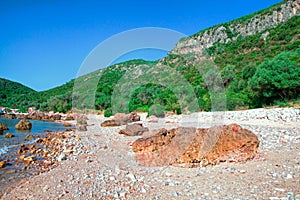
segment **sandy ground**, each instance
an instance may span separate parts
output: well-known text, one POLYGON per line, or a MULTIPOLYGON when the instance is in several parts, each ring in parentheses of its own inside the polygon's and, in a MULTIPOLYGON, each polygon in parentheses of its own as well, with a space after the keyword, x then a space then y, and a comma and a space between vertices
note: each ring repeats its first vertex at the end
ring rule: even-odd
MULTIPOLYGON (((198 168, 162 167, 146 167, 138 166, 134 159, 134 155, 129 144, 140 137, 129 137, 116 133, 125 127, 107 128, 100 127, 100 123, 104 120, 104 116, 89 115, 88 132, 76 132, 83 143, 89 150, 87 154, 69 157, 68 160, 60 162, 58 167, 52 170, 22 181, 17 187, 5 193, 2 199, 300 199, 300 123, 274 122, 263 120, 239 121, 222 120, 221 122, 227 124, 235 122, 252 131, 258 136, 261 142, 258 156, 253 160, 246 163, 223 163, 213 166, 198 168)), ((180 126, 189 126, 208 127, 214 124, 218 124, 220 120, 204 119, 202 121, 193 115, 186 118, 182 116, 170 116, 164 119, 160 119, 158 123, 150 123, 145 119, 146 115, 142 115, 143 124, 151 130, 163 127, 168 128, 180 126)))

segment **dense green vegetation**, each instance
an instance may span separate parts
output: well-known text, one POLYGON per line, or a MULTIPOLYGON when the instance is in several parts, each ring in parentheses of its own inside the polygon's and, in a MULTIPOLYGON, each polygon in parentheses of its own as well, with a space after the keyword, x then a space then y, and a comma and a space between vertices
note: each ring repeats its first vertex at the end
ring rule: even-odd
POLYGON ((235 41, 224 44, 218 43, 207 49, 209 56, 214 58, 214 62, 221 68, 221 75, 224 80, 224 83, 227 89, 227 108, 232 109, 245 106, 250 108, 259 107, 266 105, 273 105, 277 102, 285 102, 293 100, 295 101, 299 100, 299 76, 300 78, 299 67, 300 31, 300 17, 296 16, 274 28, 258 34, 246 37, 240 37, 235 41), (270 33, 265 40, 260 37, 265 32, 270 33), (283 82, 280 87, 279 82, 283 82))
MULTIPOLYGON (((212 99, 217 95, 211 93, 211 89, 218 80, 216 76, 220 77, 225 89, 227 110, 242 108, 253 108, 271 105, 286 105, 291 101, 300 101, 300 17, 296 16, 273 28, 254 35, 244 37, 240 36, 227 43, 216 43, 206 50, 208 58, 217 66, 219 70, 212 70, 211 66, 197 61, 195 54, 179 55, 170 54, 166 57, 158 61, 133 60, 117 64, 101 70, 85 75, 53 89, 41 92, 37 92, 20 84, 0 78, 0 106, 7 106, 13 108, 20 108, 23 112, 30 106, 35 106, 40 110, 60 112, 66 112, 73 108, 84 110, 89 109, 94 109, 105 111, 105 116, 113 115, 112 100, 115 89, 119 87, 118 83, 125 75, 132 74, 140 70, 139 66, 145 65, 158 70, 152 72, 172 86, 160 84, 152 77, 144 83, 135 82, 139 86, 124 97, 117 95, 116 102, 125 102, 123 98, 130 99, 127 105, 119 104, 123 107, 128 107, 128 111, 143 111, 160 116, 166 111, 172 111, 176 113, 191 111, 204 110, 208 111, 212 109, 212 99), (186 89, 189 85, 193 93, 182 89, 178 93, 177 86, 183 78, 186 82, 186 89), (197 109, 192 103, 196 97, 197 103, 197 109), (173 70, 181 75, 169 74, 173 70), (266 34, 267 38, 262 38, 262 34, 266 34), (180 105, 189 105, 185 109, 180 105)), ((231 23, 245 23, 255 15, 253 14, 222 25, 227 28, 231 23)), ((281 8, 276 5, 268 9, 258 12, 260 15, 281 8)), ((132 87, 128 82, 125 87, 132 87)))
POLYGON ((18 83, 4 79, 0 79, 0 106, 4 106, 10 108, 15 108, 20 109, 21 112, 26 112, 30 106, 36 106, 36 108, 46 111, 53 111, 66 112, 71 109, 72 105, 72 96, 73 80, 59 87, 52 89, 46 91, 40 92, 35 91, 19 83, 18 83))
POLYGON ((239 69, 240 69, 250 64, 258 65, 260 63, 266 58, 272 58, 281 52, 286 51, 295 51, 300 45, 300 16, 295 16, 289 20, 285 23, 281 24, 276 27, 254 35, 245 37, 239 37, 238 39, 225 44, 219 43, 214 44, 213 46, 207 49, 208 55, 214 57, 214 61, 219 67, 225 66, 229 64, 233 64, 239 69), (261 34, 268 32, 269 34, 266 40, 262 39, 261 34))
POLYGON ((282 100, 287 101, 291 99, 295 99, 299 97, 300 87, 300 67, 299 63, 300 59, 300 47, 294 52, 283 52, 279 54, 272 59, 267 59, 258 66, 255 73, 249 80, 249 86, 254 92, 256 99, 259 100, 258 106, 265 104, 273 103, 275 99, 276 100, 282 100))
POLYGON ((18 108, 22 110, 20 111, 25 111, 25 109, 27 110, 29 106, 31 106, 34 100, 37 93, 37 92, 19 83, 7 80, 7 79, 0 78, 0 89, 1 87, 0 94, 0 106, 3 106, 11 108, 18 108))

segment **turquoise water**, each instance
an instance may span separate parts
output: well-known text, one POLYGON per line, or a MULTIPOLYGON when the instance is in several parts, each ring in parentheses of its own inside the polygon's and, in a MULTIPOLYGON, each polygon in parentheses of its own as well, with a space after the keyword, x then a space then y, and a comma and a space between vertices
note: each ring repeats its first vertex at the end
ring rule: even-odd
MULTIPOLYGON (((32 124, 32 129, 29 131, 19 131, 15 129, 15 125, 21 120, 19 119, 10 119, 4 118, 0 116, 0 123, 4 124, 10 129, 5 131, 4 130, 4 134, 0 136, 0 155, 7 152, 10 147, 26 142, 29 142, 24 140, 27 134, 36 135, 38 135, 45 134, 44 130, 59 131, 61 131, 66 130, 66 126, 65 128, 62 123, 52 122, 48 122, 36 120, 29 120, 32 124), (4 137, 6 133, 11 133, 15 135, 15 137, 11 138, 6 138, 4 137)), ((69 127, 67 128, 71 128, 73 127, 69 127)))

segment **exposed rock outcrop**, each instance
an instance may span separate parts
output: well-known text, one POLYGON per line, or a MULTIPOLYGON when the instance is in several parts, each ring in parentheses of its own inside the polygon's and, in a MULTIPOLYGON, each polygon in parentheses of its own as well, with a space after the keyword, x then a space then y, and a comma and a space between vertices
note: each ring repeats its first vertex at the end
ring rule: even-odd
POLYGON ((135 152, 137 161, 140 165, 147 166, 159 166, 178 165, 186 167, 192 167, 201 165, 204 166, 212 164, 213 165, 221 162, 228 161, 243 162, 248 160, 254 158, 257 149, 259 144, 259 141, 256 135, 236 124, 229 124, 231 125, 216 126, 209 129, 183 128, 175 128, 170 130, 162 129, 158 131, 152 136, 136 140, 132 145, 133 151, 135 152))
POLYGON ((123 134, 129 136, 137 136, 144 135, 142 134, 149 131, 149 129, 147 128, 142 126, 144 125, 137 123, 134 124, 126 125, 126 128, 124 130, 120 130, 119 133, 119 134, 123 134))
MULTIPOLYGON (((214 43, 218 42, 222 43, 226 43, 230 41, 235 40, 240 36, 244 37, 245 36, 253 35, 274 27, 281 23, 285 22, 292 17, 300 14, 300 4, 299 0, 288 0, 269 9, 265 11, 255 14, 252 18, 242 20, 238 19, 231 22, 229 26, 226 24, 218 25, 208 29, 200 32, 190 37, 182 39, 170 53, 171 54, 175 54, 184 55, 192 53, 199 55, 198 58, 201 58, 202 53, 205 48, 211 47, 214 43)), ((267 37, 266 33, 262 33, 262 37, 267 37)))
POLYGON ((37 120, 47 120, 50 118, 46 117, 46 116, 44 112, 41 112, 38 111, 30 113, 27 117, 28 119, 37 120))
POLYGON ((101 125, 103 127, 107 127, 118 126, 125 125, 132 122, 140 121, 140 116, 136 114, 138 113, 133 112, 129 114, 120 113, 116 113, 113 118, 113 119, 108 120, 104 121, 101 125))
POLYGON ((32 128, 32 123, 27 119, 25 118, 21 120, 17 123, 19 124, 16 124, 15 128, 18 130, 31 130, 32 128))
POLYGON ((14 114, 6 114, 8 113, 4 114, 3 118, 4 117, 10 119, 16 119, 16 115, 14 114))
POLYGON ((74 115, 72 114, 68 114, 62 118, 63 120, 68 121, 75 120, 74 115))
POLYGON ((62 114, 56 113, 46 113, 39 111, 34 112, 30 113, 27 117, 29 119, 36 120, 53 121, 57 121, 62 119, 62 114))

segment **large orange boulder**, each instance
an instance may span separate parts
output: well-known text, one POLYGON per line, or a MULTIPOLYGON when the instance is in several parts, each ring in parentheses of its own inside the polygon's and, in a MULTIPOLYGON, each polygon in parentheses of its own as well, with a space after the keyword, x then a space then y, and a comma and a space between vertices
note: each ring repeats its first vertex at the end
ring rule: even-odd
POLYGON ((133 150, 135 153, 137 162, 141 165, 146 166, 160 166, 177 165, 186 167, 190 167, 212 165, 225 161, 244 162, 250 159, 254 158, 256 152, 259 145, 259 141, 256 135, 236 124, 229 124, 231 125, 215 126, 209 129, 202 128, 198 129, 194 128, 175 128, 170 130, 162 129, 158 130, 154 135, 136 140, 132 145, 133 150))

